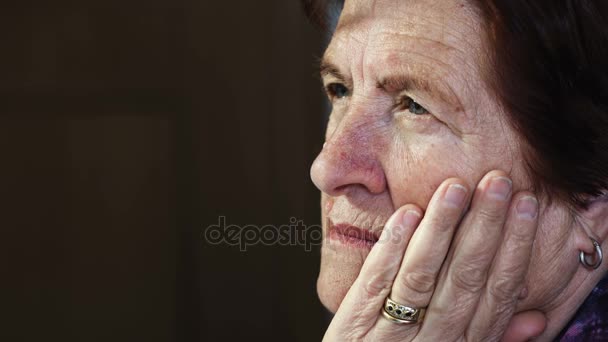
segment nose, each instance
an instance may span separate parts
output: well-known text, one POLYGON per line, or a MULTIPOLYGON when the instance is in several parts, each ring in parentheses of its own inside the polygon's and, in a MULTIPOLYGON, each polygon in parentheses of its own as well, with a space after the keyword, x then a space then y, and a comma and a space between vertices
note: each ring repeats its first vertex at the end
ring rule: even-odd
POLYGON ((334 197, 344 194, 349 188, 359 186, 374 194, 382 193, 386 187, 385 175, 377 156, 381 151, 381 144, 374 144, 375 140, 372 136, 346 128, 339 128, 324 145, 322 150, 313 163, 311 170, 311 179, 318 189, 327 194, 334 197))

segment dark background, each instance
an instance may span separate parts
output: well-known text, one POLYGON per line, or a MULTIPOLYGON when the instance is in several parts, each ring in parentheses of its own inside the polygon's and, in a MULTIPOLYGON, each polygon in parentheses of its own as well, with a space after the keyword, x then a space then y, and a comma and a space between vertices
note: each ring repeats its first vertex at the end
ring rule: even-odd
POLYGON ((0 14, 0 120, 1 264, 0 341, 217 341, 250 340, 319 341, 326 326, 326 314, 316 296, 315 284, 319 263, 318 248, 306 253, 303 246, 254 246, 242 253, 238 247, 207 244, 203 238, 205 229, 224 215, 228 224, 287 225, 293 216, 307 224, 319 224, 318 192, 309 179, 309 166, 322 145, 323 101, 315 66, 322 49, 323 35, 306 21, 298 0, 235 1, 183 0, 119 0, 45 1, 32 0, 3 4, 0 14))

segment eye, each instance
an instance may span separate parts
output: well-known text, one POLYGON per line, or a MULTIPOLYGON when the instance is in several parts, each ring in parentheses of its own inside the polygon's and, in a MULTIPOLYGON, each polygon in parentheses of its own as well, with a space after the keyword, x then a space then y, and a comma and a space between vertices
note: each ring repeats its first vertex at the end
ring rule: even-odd
POLYGON ((347 96, 349 96, 349 92, 348 88, 344 85, 340 83, 332 83, 325 87, 328 94, 331 98, 341 99, 347 96))
POLYGON ((397 106, 399 110, 407 110, 411 113, 417 115, 422 115, 430 113, 426 110, 426 109, 409 97, 405 96, 400 101, 397 106))

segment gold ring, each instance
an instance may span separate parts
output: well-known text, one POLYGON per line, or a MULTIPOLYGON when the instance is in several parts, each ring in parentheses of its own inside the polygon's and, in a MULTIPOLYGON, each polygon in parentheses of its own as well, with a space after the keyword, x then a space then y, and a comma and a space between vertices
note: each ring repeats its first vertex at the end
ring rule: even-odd
POLYGON ((421 323, 423 319, 426 312, 426 308, 415 308, 400 304, 387 297, 382 311, 383 316, 388 319, 392 322, 399 324, 414 324, 421 323))

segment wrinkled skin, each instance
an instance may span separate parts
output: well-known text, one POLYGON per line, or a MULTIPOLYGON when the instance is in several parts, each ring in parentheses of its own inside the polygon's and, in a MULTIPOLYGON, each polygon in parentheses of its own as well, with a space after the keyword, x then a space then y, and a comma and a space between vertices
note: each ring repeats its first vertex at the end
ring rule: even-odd
MULTIPOLYGON (((538 226, 527 274, 521 286, 516 312, 535 309, 546 315, 547 326, 541 340, 555 336, 605 271, 604 267, 593 276, 577 262, 579 250, 593 251, 587 236, 604 237, 606 228, 594 225, 595 219, 604 215, 606 205, 602 204, 595 212, 579 212, 577 220, 565 204, 555 201, 549 203, 543 195, 535 192, 525 168, 523 141, 509 122, 498 102, 484 84, 482 72, 488 63, 484 57, 487 45, 484 25, 472 7, 464 1, 400 0, 347 0, 337 28, 324 56, 323 81, 333 106, 326 134, 326 144, 312 166, 311 177, 322 193, 321 205, 324 231, 328 237, 328 222, 345 223, 379 233, 394 212, 407 203, 428 212, 430 199, 445 179, 454 178, 473 191, 490 170, 502 170, 513 183, 512 197, 524 191, 539 198, 538 226), (582 227, 579 220, 589 223, 582 227)), ((321 301, 331 312, 336 312, 361 270, 370 250, 336 243, 326 239, 322 249, 321 268, 317 286, 321 301)))

